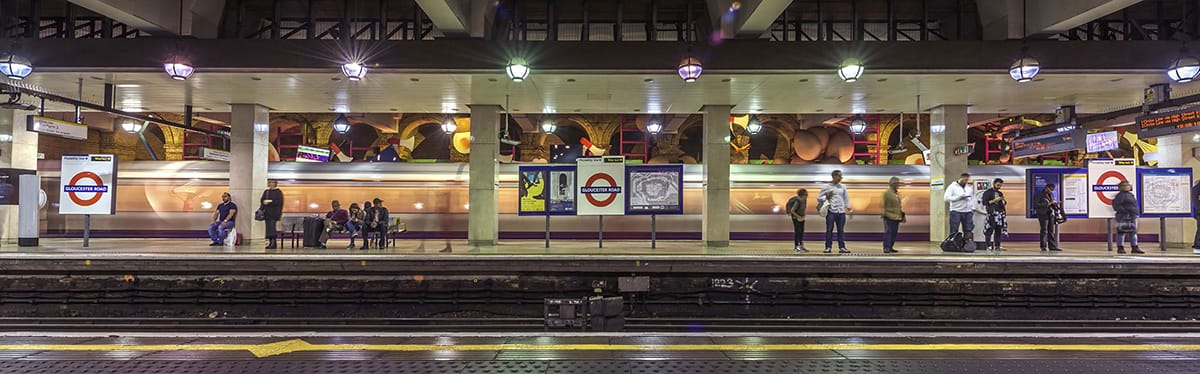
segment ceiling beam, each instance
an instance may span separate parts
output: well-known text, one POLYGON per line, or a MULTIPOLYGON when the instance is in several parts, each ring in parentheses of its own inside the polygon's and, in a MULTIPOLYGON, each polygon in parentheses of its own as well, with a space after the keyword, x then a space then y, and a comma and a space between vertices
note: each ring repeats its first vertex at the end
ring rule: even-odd
POLYGON ((155 0, 68 0, 73 4, 83 7, 150 34, 162 36, 194 36, 202 38, 216 38, 225 0, 187 0, 177 1, 155 0))
POLYGON ((490 29, 490 25, 494 17, 495 9, 488 0, 415 0, 421 9, 430 19, 438 30, 447 37, 456 38, 470 37, 477 38, 485 37, 485 32, 490 29))
POLYGON ((793 0, 708 0, 708 6, 710 13, 713 17, 714 27, 720 30, 723 39, 760 39, 769 31, 772 25, 790 4, 793 0))
POLYGON ((1141 2, 1143 0, 1066 0, 1044 1, 1012 0, 976 0, 984 40, 1022 39, 1026 36, 1056 34, 1069 30, 1141 2))

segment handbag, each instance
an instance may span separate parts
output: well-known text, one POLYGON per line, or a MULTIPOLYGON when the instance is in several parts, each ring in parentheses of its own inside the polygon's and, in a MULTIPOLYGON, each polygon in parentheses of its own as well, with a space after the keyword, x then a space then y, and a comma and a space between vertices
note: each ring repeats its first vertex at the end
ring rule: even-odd
POLYGON ((265 221, 266 219, 266 213, 264 208, 260 207, 255 211, 254 218, 257 221, 265 221))
POLYGON ((822 217, 827 217, 830 203, 829 205, 826 201, 826 203, 821 204, 818 209, 818 214, 822 217))
POLYGON ((1136 233, 1137 229, 1136 221, 1118 221, 1116 231, 1119 233, 1136 233))

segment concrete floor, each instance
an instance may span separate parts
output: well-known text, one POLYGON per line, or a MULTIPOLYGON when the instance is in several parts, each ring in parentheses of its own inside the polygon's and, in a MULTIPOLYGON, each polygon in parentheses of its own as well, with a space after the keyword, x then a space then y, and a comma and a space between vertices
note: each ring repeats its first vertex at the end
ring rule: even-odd
MULTIPOLYGON (((603 249, 594 241, 553 241, 547 249, 543 241, 504 241, 494 247, 470 248, 463 240, 400 240, 394 248, 363 250, 346 250, 347 240, 330 240, 327 250, 304 248, 289 248, 290 242, 283 243, 283 248, 272 250, 263 249, 263 244, 246 245, 234 247, 210 247, 205 239, 92 239, 88 248, 82 248, 82 239, 42 239, 38 247, 19 247, 12 243, 4 243, 0 248, 0 253, 52 254, 57 253, 154 254, 341 255, 439 255, 462 256, 493 255, 565 255, 598 256, 623 255, 686 256, 843 256, 836 253, 823 255, 820 250, 822 243, 809 243, 810 253, 799 254, 793 253, 791 242, 769 241, 734 241, 729 248, 708 248, 698 241, 660 241, 654 249, 647 241, 605 241, 603 249), (448 253, 439 252, 448 248, 448 253)), ((1005 244, 1008 250, 1000 252, 943 253, 934 242, 901 242, 895 246, 901 253, 887 256, 916 257, 960 257, 964 256, 1025 257, 1102 257, 1119 256, 1114 252, 1106 251, 1106 243, 1064 243, 1062 252, 1041 252, 1036 243, 1020 242, 1005 244)), ((1170 248, 1164 252, 1159 250, 1157 243, 1148 243, 1143 248, 1145 255, 1123 255, 1130 257, 1200 257, 1193 254, 1191 248, 1170 248)), ((884 256, 879 243, 863 242, 847 242, 853 256, 884 256)))

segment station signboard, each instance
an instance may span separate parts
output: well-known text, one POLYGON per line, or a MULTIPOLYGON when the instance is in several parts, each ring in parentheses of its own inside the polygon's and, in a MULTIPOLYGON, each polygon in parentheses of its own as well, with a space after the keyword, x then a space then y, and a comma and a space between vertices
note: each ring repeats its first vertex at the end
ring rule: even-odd
POLYGON ((519 206, 518 215, 572 215, 576 213, 575 166, 520 166, 518 173, 519 206))
POLYGON ((625 200, 625 161, 624 156, 603 156, 599 157, 582 157, 577 159, 577 174, 576 185, 578 208, 577 215, 623 215, 625 211, 623 204, 625 200))
POLYGON ((1138 168, 1138 191, 1141 218, 1193 218, 1194 202, 1191 193, 1193 179, 1191 168, 1138 168))
POLYGON ((626 180, 629 188, 626 197, 626 214, 635 215, 658 214, 683 214, 683 169, 682 165, 643 165, 626 167, 626 180))
POLYGON ((227 162, 230 161, 231 153, 223 150, 206 147, 201 147, 199 150, 199 157, 202 159, 214 161, 223 161, 227 162))
POLYGON ((87 140, 88 130, 87 125, 40 116, 30 115, 27 118, 27 126, 25 130, 42 134, 77 140, 87 140))
POLYGON ((73 214, 108 215, 115 214, 115 197, 117 186, 117 171, 116 156, 109 154, 74 154, 76 155, 62 155, 60 185, 59 214, 73 214))
POLYGON ((1087 171, 1088 177, 1088 218, 1115 218, 1115 212, 1112 206, 1112 199, 1116 196, 1119 182, 1128 182, 1132 184, 1133 192, 1137 196, 1137 186, 1136 182, 1137 166, 1135 159, 1094 159, 1088 161, 1087 171))
POLYGON ((1081 130, 1075 130, 1065 131, 1027 137, 1017 138, 1012 141, 1012 152, 1013 156, 1019 158, 1036 156, 1071 151, 1084 148, 1084 136, 1082 136, 1081 130))
POLYGON ((1142 139, 1146 139, 1176 134, 1192 132, 1200 130, 1200 108, 1193 108, 1181 110, 1154 114, 1138 117, 1136 120, 1139 128, 1138 137, 1142 139))

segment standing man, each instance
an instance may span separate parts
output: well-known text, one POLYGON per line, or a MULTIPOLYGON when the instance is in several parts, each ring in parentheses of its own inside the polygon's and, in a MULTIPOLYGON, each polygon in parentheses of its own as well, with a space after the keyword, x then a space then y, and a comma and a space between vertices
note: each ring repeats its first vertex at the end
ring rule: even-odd
POLYGON ((848 194, 843 184, 841 184, 842 178, 842 171, 836 170, 831 173, 832 180, 831 183, 823 187, 820 192, 818 197, 819 209, 826 209, 827 213, 825 217, 826 225, 826 238, 825 242, 824 253, 831 253, 833 234, 833 230, 836 226, 837 232, 837 239, 839 246, 839 253, 851 253, 846 247, 845 242, 844 227, 847 213, 852 212, 848 205, 848 194), (824 207, 827 203, 828 207, 824 207))
POLYGON ((1192 187, 1193 209, 1194 218, 1197 223, 1197 228, 1194 239, 1193 247, 1193 254, 1200 254, 1200 180, 1192 187))
POLYGON ((791 197, 786 204, 787 213, 791 219, 794 231, 794 251, 797 253, 803 253, 807 252, 803 242, 803 237, 805 230, 805 214, 807 203, 807 190, 802 188, 796 191, 796 195, 791 197))
POLYGON ((900 223, 906 221, 905 213, 902 210, 901 200, 898 194, 898 189, 900 185, 900 181, 898 177, 891 177, 888 184, 889 188, 883 192, 883 207, 882 218, 884 222, 884 230, 883 253, 899 253, 894 248, 900 223))
POLYGON ((965 240, 973 240, 974 220, 973 222, 974 203, 973 199, 974 193, 974 187, 971 182, 969 173, 962 173, 957 181, 948 185, 944 194, 944 199, 949 205, 950 233, 959 232, 960 224, 965 240))
POLYGON ((229 230, 233 228, 237 214, 237 206, 231 200, 231 196, 227 191, 221 195, 222 203, 217 206, 213 216, 213 221, 208 228, 208 233, 212 242, 209 246, 219 246, 223 245, 229 230))
POLYGON ((1038 220, 1039 224, 1039 242, 1041 251, 1060 251, 1057 235, 1058 225, 1057 216, 1055 212, 1058 208, 1058 203, 1054 195, 1055 184, 1047 184, 1034 200, 1033 209, 1038 220))
POLYGON ((1001 189, 1004 183, 1002 179, 996 177, 992 184, 992 188, 984 192, 981 201, 985 205, 987 214, 985 224, 985 245, 989 245, 989 250, 1002 251, 1006 250, 1001 245, 1001 239, 1002 235, 1007 235, 1006 201, 1001 189))

